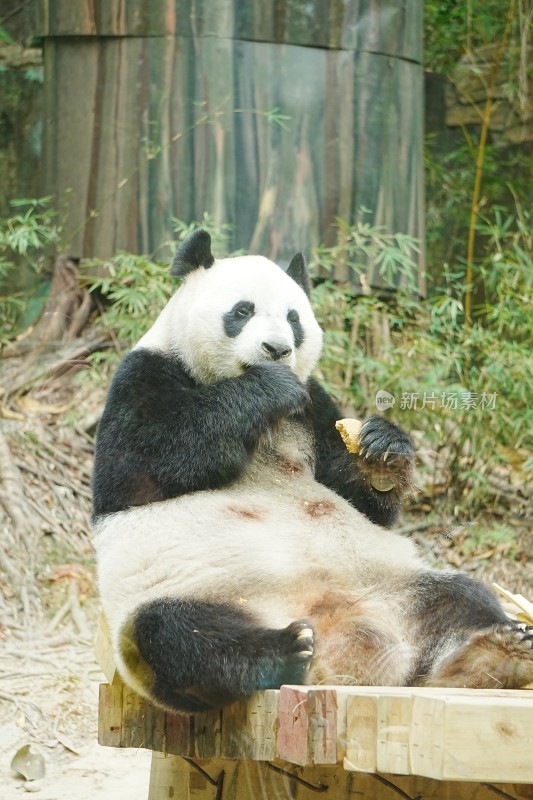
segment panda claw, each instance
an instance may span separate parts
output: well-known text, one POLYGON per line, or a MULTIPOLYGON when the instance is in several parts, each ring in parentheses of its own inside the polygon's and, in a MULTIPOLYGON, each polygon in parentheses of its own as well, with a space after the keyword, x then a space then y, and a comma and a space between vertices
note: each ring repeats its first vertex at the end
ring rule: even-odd
POLYGON ((290 636, 288 644, 289 652, 292 652, 292 657, 300 661, 306 661, 312 659, 314 652, 314 632, 308 620, 294 621, 284 632, 290 636))
POLYGON ((313 631, 312 629, 307 627, 308 628, 304 628, 298 633, 297 638, 299 640, 308 638, 312 640, 313 638, 313 631))

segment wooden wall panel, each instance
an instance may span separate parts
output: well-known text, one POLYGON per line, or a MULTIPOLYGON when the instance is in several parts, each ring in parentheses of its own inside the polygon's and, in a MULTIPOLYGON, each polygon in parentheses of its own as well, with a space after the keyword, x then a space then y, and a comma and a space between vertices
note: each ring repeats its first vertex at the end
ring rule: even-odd
MULTIPOLYGON (((211 5, 199 3, 194 25, 205 31, 202 35, 136 36, 49 36, 45 38, 46 90, 45 192, 53 194, 66 214, 65 226, 73 255, 108 257, 121 250, 171 256, 172 216, 189 222, 210 214, 217 222, 233 224, 233 247, 257 251, 285 263, 299 249, 309 255, 313 245, 335 242, 334 219, 354 220, 362 206, 370 210, 369 222, 418 237, 423 237, 422 107, 422 65, 363 48, 333 49, 205 35, 206 29, 234 33, 238 18, 241 32, 298 38, 287 13, 281 33, 260 4, 248 4, 236 14, 237 5, 227 0, 211 5), (281 126, 272 121, 273 109, 283 117, 281 126)), ((142 15, 143 4, 111 2, 88 18, 93 0, 82 15, 83 3, 71 9, 70 30, 139 30, 140 18, 149 30, 185 26, 172 4, 152 3, 142 15), (136 24, 126 15, 140 8, 136 24)), ((407 24, 387 38, 386 23, 401 13, 397 9, 383 14, 369 1, 345 5, 345 12, 375 15, 367 33, 366 44, 378 50, 378 38, 397 50, 410 29, 407 24)), ((49 20, 63 20, 59 0, 50 0, 49 20)), ((328 25, 333 25, 337 5, 329 7, 328 25)), ((379 275, 369 274, 370 285, 380 285, 379 275)), ((303 8, 306 4, 286 2, 287 9, 303 8)), ((341 30, 345 37, 350 26, 348 16, 341 30)))
POLYGON ((40 29, 43 36, 185 36, 189 37, 215 36, 224 38, 337 49, 362 49, 421 62, 422 57, 422 3, 417 0, 316 0, 312 3, 301 0, 279 0, 273 3, 262 0, 75 0, 41 0, 40 29))

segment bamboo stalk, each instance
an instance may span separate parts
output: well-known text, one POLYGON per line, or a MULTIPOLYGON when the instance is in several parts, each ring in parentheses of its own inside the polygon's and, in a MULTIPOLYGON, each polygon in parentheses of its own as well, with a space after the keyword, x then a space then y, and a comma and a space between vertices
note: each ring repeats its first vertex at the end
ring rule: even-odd
MULTIPOLYGON (((467 261, 465 275, 465 292, 464 299, 465 327, 470 328, 472 323, 471 316, 472 290, 475 237, 475 231, 481 191, 481 184, 485 160, 486 145, 489 127, 494 101, 494 96, 503 53, 507 42, 511 25, 514 6, 514 0, 510 0, 506 25, 493 61, 484 109, 482 114, 480 140, 477 151, 475 173, 469 224, 467 250, 467 261)), ((469 364, 469 358, 465 364, 465 379, 469 364)))

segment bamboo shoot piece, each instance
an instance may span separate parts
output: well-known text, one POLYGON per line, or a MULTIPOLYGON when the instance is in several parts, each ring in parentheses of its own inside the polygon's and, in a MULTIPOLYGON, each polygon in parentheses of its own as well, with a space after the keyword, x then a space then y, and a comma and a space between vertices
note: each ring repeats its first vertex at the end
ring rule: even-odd
POLYGON ((359 434, 363 423, 359 420, 351 418, 345 418, 337 421, 335 424, 336 429, 338 430, 348 451, 353 454, 357 454, 359 449, 359 434))

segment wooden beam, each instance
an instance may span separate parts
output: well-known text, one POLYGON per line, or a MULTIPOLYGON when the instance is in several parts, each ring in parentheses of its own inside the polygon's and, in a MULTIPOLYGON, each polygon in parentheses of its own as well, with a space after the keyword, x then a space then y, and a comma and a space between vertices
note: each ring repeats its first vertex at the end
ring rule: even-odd
POLYGON ((287 686, 280 689, 280 701, 277 751, 280 758, 299 765, 332 764, 337 763, 337 696, 335 689, 326 689, 306 687, 287 686))
POLYGON ((112 648, 109 628, 105 616, 101 614, 99 620, 96 638, 94 648, 94 653, 96 660, 110 685, 121 681, 116 668, 112 648))
POLYGON ((152 756, 148 800, 168 800, 172 798, 176 800, 189 800, 189 767, 186 761, 181 757, 168 755, 158 752, 153 752, 152 756))

